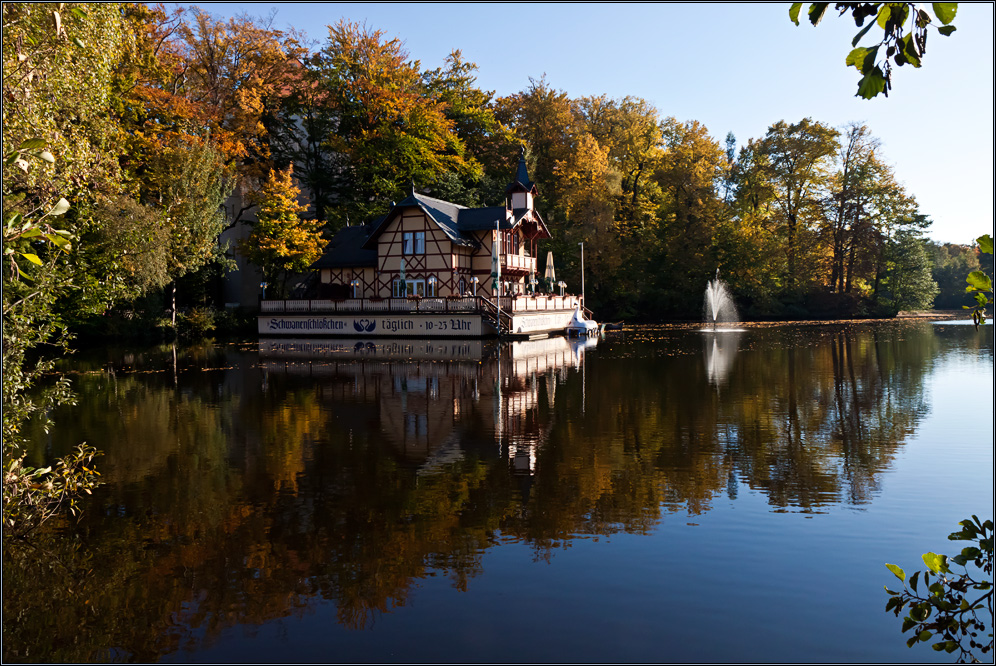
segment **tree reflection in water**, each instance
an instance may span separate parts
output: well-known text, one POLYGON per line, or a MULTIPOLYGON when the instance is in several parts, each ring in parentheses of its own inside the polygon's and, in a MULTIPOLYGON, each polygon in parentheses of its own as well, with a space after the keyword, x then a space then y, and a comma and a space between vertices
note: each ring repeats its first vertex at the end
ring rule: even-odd
POLYGON ((933 329, 837 326, 757 329, 704 345, 699 333, 652 329, 581 352, 560 338, 495 348, 488 342, 263 341, 259 348, 212 346, 181 350, 176 386, 170 365, 155 351, 136 354, 114 374, 98 371, 106 362, 75 360, 80 406, 55 416, 62 429, 40 439, 39 461, 84 439, 106 451, 100 463, 106 483, 94 496, 81 523, 64 526, 52 541, 4 548, 4 657, 8 660, 75 661, 152 660, 208 639, 227 627, 303 614, 316 598, 334 601, 339 622, 354 629, 407 602, 415 580, 445 574, 463 591, 482 570, 482 553, 509 540, 531 543, 537 558, 546 558, 578 536, 650 532, 670 512, 699 514, 722 494, 734 500, 745 487, 764 495, 774 510, 816 511, 835 503, 860 505, 874 498, 881 476, 928 409, 923 380, 939 347, 933 329))

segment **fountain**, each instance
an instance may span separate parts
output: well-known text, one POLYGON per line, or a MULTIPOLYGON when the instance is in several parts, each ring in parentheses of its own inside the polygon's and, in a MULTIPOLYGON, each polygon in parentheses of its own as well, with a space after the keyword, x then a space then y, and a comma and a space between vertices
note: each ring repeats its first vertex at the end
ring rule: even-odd
MULTIPOLYGON (((718 331, 717 324, 722 323, 739 322, 739 316, 728 287, 719 277, 719 269, 717 269, 715 279, 709 282, 706 287, 704 305, 704 318, 707 323, 712 322, 712 331, 718 331)), ((725 330, 735 330, 733 329, 721 329, 725 330)))

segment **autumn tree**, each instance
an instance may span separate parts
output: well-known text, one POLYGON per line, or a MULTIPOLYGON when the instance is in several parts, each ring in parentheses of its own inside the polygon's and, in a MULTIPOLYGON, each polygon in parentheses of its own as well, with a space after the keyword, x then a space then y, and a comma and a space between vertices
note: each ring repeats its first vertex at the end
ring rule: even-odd
POLYGON ((511 172, 514 168, 519 145, 511 129, 498 119, 493 92, 482 90, 476 86, 477 65, 464 60, 461 51, 455 50, 447 56, 443 67, 423 73, 427 94, 444 103, 444 115, 453 122, 453 130, 466 147, 466 156, 480 164, 480 171, 460 169, 448 172, 432 184, 433 193, 443 199, 470 206, 492 205, 501 201, 511 172))
POLYGON ((263 119, 268 108, 276 107, 287 94, 289 85, 296 80, 301 58, 305 53, 296 36, 272 28, 272 19, 257 19, 244 14, 224 22, 195 7, 191 9, 192 22, 180 24, 178 48, 184 59, 181 79, 176 91, 209 118, 216 142, 228 161, 239 159, 244 166, 256 164, 261 166, 254 175, 263 178, 270 155, 263 119))
POLYGON ((774 218, 784 239, 786 262, 786 286, 790 292, 794 291, 800 277, 798 259, 807 257, 812 246, 811 232, 814 228, 820 200, 824 197, 832 157, 837 147, 838 131, 822 123, 806 118, 790 125, 781 120, 771 126, 756 148, 764 155, 764 177, 772 187, 774 218))
POLYGON ((418 60, 412 62, 399 39, 385 40, 383 31, 373 31, 353 23, 342 21, 329 27, 329 38, 317 57, 308 63, 315 69, 317 91, 336 123, 334 131, 325 137, 324 147, 331 153, 344 156, 343 173, 333 185, 332 197, 336 202, 336 226, 344 221, 346 216, 353 220, 365 219, 415 182, 421 188, 448 172, 474 177, 480 177, 481 166, 467 151, 464 143, 455 131, 455 121, 446 115, 447 104, 428 92, 418 60))
POLYGON ((513 95, 501 98, 497 102, 497 111, 499 119, 510 126, 526 147, 526 155, 530 176, 534 181, 543 185, 543 198, 548 222, 556 223, 559 201, 563 188, 559 186, 560 179, 555 166, 569 159, 577 137, 581 132, 570 98, 564 92, 553 89, 544 77, 538 80, 531 78, 527 89, 513 95))
POLYGON ((722 219, 723 211, 717 187, 725 168, 725 154, 718 142, 709 135, 705 127, 696 121, 681 122, 669 117, 662 124, 665 146, 661 162, 654 176, 664 195, 656 224, 657 254, 651 261, 654 271, 659 307, 688 315, 700 307, 702 290, 717 268, 714 252, 713 235, 722 219))
POLYGON ((279 294, 285 293, 287 281, 291 274, 305 271, 320 255, 324 244, 321 235, 322 221, 304 219, 300 216, 308 207, 299 203, 300 191, 293 181, 293 164, 284 171, 271 170, 267 180, 255 199, 258 204, 257 220, 248 238, 240 244, 240 250, 249 260, 261 268, 265 281, 273 286, 279 283, 279 294))

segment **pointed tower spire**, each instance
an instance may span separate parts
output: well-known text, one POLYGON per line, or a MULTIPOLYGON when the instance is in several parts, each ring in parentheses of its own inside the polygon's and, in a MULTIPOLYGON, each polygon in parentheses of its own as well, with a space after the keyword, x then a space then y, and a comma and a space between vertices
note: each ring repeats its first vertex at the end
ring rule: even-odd
POLYGON ((525 155, 526 150, 524 144, 520 148, 520 155, 517 167, 515 178, 506 188, 507 204, 508 208, 513 209, 521 209, 525 208, 530 209, 533 207, 533 198, 538 192, 536 186, 529 178, 525 155))

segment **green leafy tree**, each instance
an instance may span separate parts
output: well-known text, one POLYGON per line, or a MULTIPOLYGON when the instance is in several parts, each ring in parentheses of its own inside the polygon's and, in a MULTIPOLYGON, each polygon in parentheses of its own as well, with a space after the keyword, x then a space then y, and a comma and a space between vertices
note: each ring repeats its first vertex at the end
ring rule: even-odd
POLYGON ((48 468, 34 469, 24 464, 25 422, 36 417, 46 426, 49 408, 73 401, 68 381, 64 376, 41 388, 38 380, 53 369, 54 360, 41 351, 66 352, 70 336, 58 306, 71 292, 80 290, 79 230, 94 221, 85 212, 95 189, 115 193, 120 177, 112 154, 97 147, 114 145, 102 106, 107 101, 109 75, 126 39, 113 5, 7 3, 2 6, 3 38, 3 245, 2 290, 3 346, 2 362, 3 514, 4 538, 23 536, 67 507, 75 513, 78 496, 95 485, 97 475, 90 463, 96 452, 83 444, 48 468))
MULTIPOLYGON (((850 14, 860 29, 852 41, 852 49, 846 59, 846 66, 853 66, 862 74, 856 95, 869 100, 882 92, 887 97, 892 85, 892 65, 901 66, 908 64, 916 68, 920 67, 926 51, 928 29, 934 21, 929 12, 918 3, 835 3, 834 8, 839 11, 839 15, 850 14), (877 25, 883 32, 879 43, 870 47, 859 47, 858 43, 877 25), (867 26, 862 27, 866 19, 871 19, 867 26)), ((938 23, 937 33, 949 37, 957 29, 951 24, 957 12, 958 3, 930 3, 938 23)), ((818 25, 826 13, 830 3, 810 3, 807 13, 812 26, 818 25)), ((804 3, 792 3, 789 12, 790 19, 798 26, 800 12, 804 3)))
POLYGON ((293 169, 292 165, 285 170, 278 172, 272 170, 257 198, 259 208, 256 222, 249 237, 240 244, 240 250, 249 260, 260 267, 266 282, 276 285, 279 278, 281 295, 285 292, 287 279, 291 274, 305 271, 320 256, 323 245, 321 230, 325 223, 321 221, 304 219, 300 216, 308 207, 299 203, 300 191, 292 179, 293 169))
POLYGON ((979 269, 979 264, 975 249, 968 245, 948 243, 943 244, 930 242, 926 246, 932 266, 932 275, 939 289, 934 305, 936 309, 961 309, 971 299, 965 294, 966 276, 971 272, 979 269))
POLYGON ((890 267, 887 279, 887 286, 889 294, 888 301, 894 311, 927 309, 931 307, 938 290, 931 273, 931 267, 922 239, 912 232, 904 231, 899 233, 890 248, 890 267))
POLYGON ((993 650, 993 586, 991 580, 993 568, 993 523, 990 519, 983 522, 975 515, 959 523, 962 529, 949 535, 948 540, 975 542, 953 557, 930 552, 921 556, 929 571, 918 571, 908 578, 902 567, 892 564, 885 565, 903 584, 903 591, 885 590, 890 596, 885 609, 897 615, 908 609, 902 628, 903 633, 912 630, 907 646, 933 641, 932 648, 937 651, 958 652, 958 663, 980 663, 977 653, 984 655, 993 650), (959 574, 951 570, 950 563, 963 568, 959 574))

